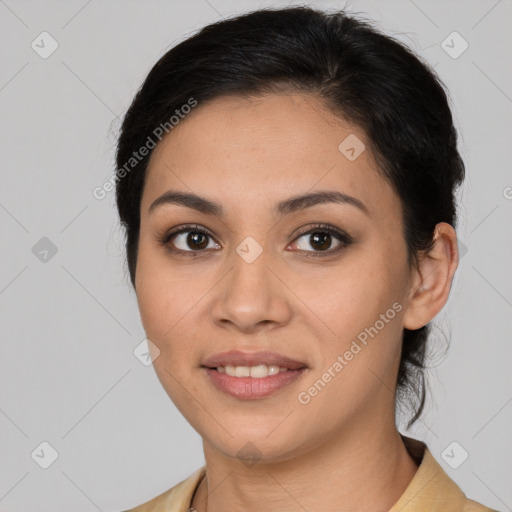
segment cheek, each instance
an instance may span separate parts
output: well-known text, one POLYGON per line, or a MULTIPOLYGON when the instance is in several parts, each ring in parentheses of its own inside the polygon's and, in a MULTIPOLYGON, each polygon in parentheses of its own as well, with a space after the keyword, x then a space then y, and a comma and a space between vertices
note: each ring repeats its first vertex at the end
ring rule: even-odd
POLYGON ((341 285, 329 293, 319 293, 315 301, 315 312, 330 329, 325 337, 319 336, 317 348, 318 358, 315 370, 302 389, 301 399, 308 403, 306 410, 313 416, 322 415, 326 425, 337 425, 341 418, 351 417, 370 404, 387 404, 392 398, 392 390, 396 379, 396 368, 400 355, 403 307, 399 299, 398 287, 389 285, 381 278, 385 268, 374 268, 373 272, 369 270, 360 274, 348 273, 341 285))
POLYGON ((216 282, 215 275, 200 274, 191 266, 171 265, 165 253, 148 245, 141 244, 139 248, 139 258, 137 264, 137 300, 141 319, 146 335, 160 350, 160 357, 154 362, 155 369, 161 379, 164 363, 166 369, 182 379, 186 378, 186 370, 197 365, 198 352, 191 349, 207 335, 208 326, 204 323, 200 326, 198 320, 208 318, 208 290, 212 288, 216 282))
MULTIPOLYGON (((341 265, 326 278, 313 284, 306 282, 302 295, 308 297, 308 305, 325 323, 330 329, 332 335, 343 340, 352 339, 365 329, 373 325, 397 302, 401 303, 404 295, 406 274, 404 266, 397 259, 395 265, 362 256, 354 259, 351 264, 341 265)), ((396 308, 388 314, 396 321, 396 308)))
POLYGON ((190 332, 187 315, 199 301, 202 294, 198 286, 190 286, 190 282, 186 284, 171 273, 168 267, 163 268, 159 258, 153 253, 150 258, 148 251, 140 250, 137 268, 137 300, 141 319, 147 338, 158 347, 159 353, 153 363, 153 368, 164 389, 173 402, 190 422, 198 412, 195 408, 195 402, 190 400, 190 393, 194 396, 198 395, 194 379, 191 378, 190 369, 195 363, 190 346, 193 342, 194 334, 190 332))
POLYGON ((190 293, 183 294, 184 284, 172 274, 163 257, 141 239, 137 264, 136 279, 137 300, 142 323, 147 336, 162 350, 168 350, 166 340, 170 338, 179 322, 184 315, 187 307, 187 303, 192 299, 190 293))
POLYGON ((382 387, 382 380, 391 390, 394 385, 396 366, 400 356, 404 294, 406 290, 407 270, 405 251, 397 250, 382 245, 379 250, 362 252, 332 273, 329 279, 301 291, 308 297, 308 306, 329 330, 325 330, 316 322, 327 335, 319 337, 319 357, 313 381, 319 377, 333 383, 328 385, 330 392, 325 394, 323 400, 329 401, 344 395, 344 400, 354 404, 363 399, 367 400, 382 387), (324 372, 336 375, 333 379, 324 372), (390 254, 385 259, 382 254, 390 254))
POLYGON ((156 274, 150 281, 146 281, 137 294, 137 300, 143 326, 147 337, 156 344, 165 356, 173 361, 180 351, 186 351, 187 347, 193 340, 187 328, 187 315, 199 301, 201 296, 188 289, 185 295, 183 285, 159 279, 156 274))
POLYGON ((139 257, 139 261, 137 267, 137 300, 142 322, 147 336, 152 339, 160 346, 163 339, 163 333, 167 330, 171 328, 174 314, 176 310, 173 306, 172 295, 164 282, 160 279, 161 273, 156 270, 147 259, 139 257))

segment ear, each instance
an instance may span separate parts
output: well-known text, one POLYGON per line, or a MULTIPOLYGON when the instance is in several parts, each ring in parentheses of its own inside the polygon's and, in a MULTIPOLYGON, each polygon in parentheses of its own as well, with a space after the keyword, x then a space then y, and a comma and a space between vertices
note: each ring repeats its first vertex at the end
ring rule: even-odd
POLYGON ((443 222, 436 225, 433 246, 429 251, 420 255, 418 267, 413 269, 412 274, 408 305, 404 317, 404 327, 411 330, 419 329, 432 320, 445 304, 448 298, 454 274, 458 264, 458 255, 457 238, 454 228, 449 224, 443 222))

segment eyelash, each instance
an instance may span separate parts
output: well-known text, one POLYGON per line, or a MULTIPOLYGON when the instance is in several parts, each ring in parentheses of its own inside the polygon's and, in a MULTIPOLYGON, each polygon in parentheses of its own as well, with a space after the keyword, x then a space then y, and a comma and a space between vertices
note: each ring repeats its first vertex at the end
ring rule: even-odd
MULTIPOLYGON (((303 257, 327 257, 339 252, 348 246, 353 242, 352 238, 347 234, 328 224, 321 224, 321 223, 305 229, 297 234, 292 243, 298 239, 305 235, 316 233, 327 233, 334 236, 341 243, 337 248, 324 251, 298 251, 306 253, 303 257)), ((169 232, 158 238, 159 243, 172 253, 188 257, 196 258, 204 255, 200 254, 205 250, 189 251, 185 251, 173 248, 169 243, 174 236, 184 233, 191 232, 202 234, 213 239, 214 237, 210 232, 198 225, 192 224, 180 226, 180 229, 169 232)))

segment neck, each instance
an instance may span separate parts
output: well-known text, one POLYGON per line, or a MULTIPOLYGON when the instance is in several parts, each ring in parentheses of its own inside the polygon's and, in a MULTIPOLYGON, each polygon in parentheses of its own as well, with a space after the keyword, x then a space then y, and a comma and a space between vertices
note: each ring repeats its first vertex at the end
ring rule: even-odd
POLYGON ((374 512, 387 512, 398 500, 416 473, 417 465, 407 451, 393 420, 392 424, 367 425, 366 433, 359 428, 333 437, 308 451, 281 462, 260 460, 250 467, 219 453, 217 449, 204 440, 204 448, 207 472, 196 493, 191 507, 198 512, 220 512, 230 509, 252 512, 261 511, 263 503, 266 509, 278 509, 283 512, 295 511, 301 508, 305 510, 321 510, 325 512, 346 512, 356 510, 364 510, 374 512))

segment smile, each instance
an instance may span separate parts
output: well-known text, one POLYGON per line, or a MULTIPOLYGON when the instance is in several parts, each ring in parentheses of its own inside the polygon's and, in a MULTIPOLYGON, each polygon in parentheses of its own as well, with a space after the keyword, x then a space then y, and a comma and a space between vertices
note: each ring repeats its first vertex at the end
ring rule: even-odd
POLYGON ((230 366, 215 368, 207 368, 203 367, 208 376, 210 381, 216 389, 235 398, 247 400, 261 399, 267 397, 297 381, 302 375, 307 368, 303 368, 294 370, 273 366, 259 365, 254 367, 246 367, 242 366, 238 367, 230 366), (253 371, 256 373, 260 372, 258 376, 252 376, 253 371), (235 372, 235 375, 231 375, 227 372, 231 373, 235 372), (248 377, 247 372, 251 372, 248 377))
POLYGON ((232 377, 245 377, 262 378, 277 374, 280 372, 284 372, 288 371, 288 368, 275 365, 260 364, 256 366, 232 366, 234 365, 219 366, 215 369, 220 373, 224 373, 232 377))

